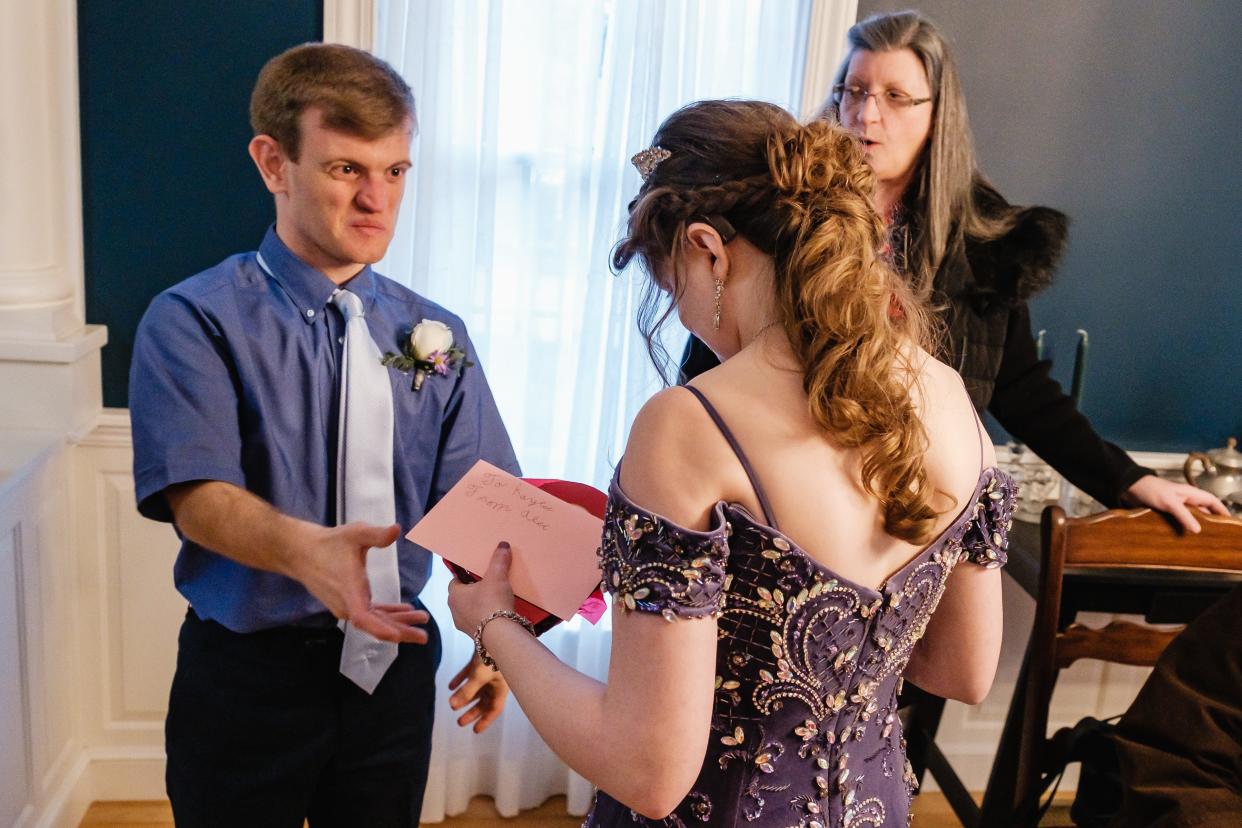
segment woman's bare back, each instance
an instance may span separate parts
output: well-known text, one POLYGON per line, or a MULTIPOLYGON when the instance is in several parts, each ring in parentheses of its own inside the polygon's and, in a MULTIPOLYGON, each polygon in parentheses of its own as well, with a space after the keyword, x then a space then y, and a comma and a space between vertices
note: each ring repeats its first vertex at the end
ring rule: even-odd
MULTIPOLYGON (((792 364, 791 356, 755 346, 696 379, 693 383, 714 405, 742 448, 763 488, 780 529, 818 563, 861 585, 878 586, 920 552, 924 545, 913 545, 885 533, 880 502, 865 492, 861 480, 862 451, 838 446, 811 417, 800 371, 772 364, 792 364)), ((940 512, 937 532, 949 526, 974 493, 982 469, 994 463, 993 453, 957 373, 919 350, 914 360, 919 377, 911 390, 929 439, 925 460, 929 480, 939 494, 931 504, 940 512)), ((747 475, 723 435, 698 403, 685 408, 694 421, 687 424, 689 434, 713 487, 719 487, 720 499, 741 505, 758 517, 764 514, 747 475)))

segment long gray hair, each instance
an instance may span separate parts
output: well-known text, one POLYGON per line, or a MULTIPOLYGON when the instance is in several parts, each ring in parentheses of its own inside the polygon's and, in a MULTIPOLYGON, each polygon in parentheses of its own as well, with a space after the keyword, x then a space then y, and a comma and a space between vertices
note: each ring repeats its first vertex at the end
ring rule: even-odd
MULTIPOLYGON (((910 49, 920 60, 929 81, 934 107, 929 138, 903 201, 915 214, 909 224, 910 236, 905 254, 905 269, 916 294, 925 298, 931 294, 934 278, 947 253, 966 236, 981 240, 995 239, 1013 228, 1011 211, 982 213, 976 198, 978 189, 994 190, 978 170, 971 129, 955 63, 948 42, 933 22, 914 10, 895 13, 874 15, 855 24, 848 32, 849 51, 836 74, 834 85, 844 82, 852 56, 860 49, 876 52, 910 49)), ((840 122, 838 107, 830 92, 822 115, 840 122)))

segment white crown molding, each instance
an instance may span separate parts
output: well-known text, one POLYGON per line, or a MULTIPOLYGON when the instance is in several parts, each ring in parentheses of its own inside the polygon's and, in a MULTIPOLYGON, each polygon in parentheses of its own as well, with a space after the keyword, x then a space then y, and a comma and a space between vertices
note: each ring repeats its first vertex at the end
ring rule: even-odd
POLYGON ((0 339, 0 361, 69 364, 74 363, 86 356, 102 349, 107 342, 107 328, 101 325, 87 325, 82 327, 79 333, 67 339, 47 340, 0 339))
POLYGON ((112 408, 105 408, 95 421, 94 426, 74 442, 79 446, 89 448, 130 448, 132 444, 132 430, 128 409, 112 408))
POLYGON ((323 38, 324 43, 336 43, 351 46, 368 51, 373 49, 376 12, 376 0, 324 0, 323 7, 324 19, 323 38))

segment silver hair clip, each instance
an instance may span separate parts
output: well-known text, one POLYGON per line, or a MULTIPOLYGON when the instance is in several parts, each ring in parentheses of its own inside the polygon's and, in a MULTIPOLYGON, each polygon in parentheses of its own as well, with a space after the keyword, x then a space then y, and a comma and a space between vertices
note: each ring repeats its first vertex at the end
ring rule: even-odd
POLYGON ((672 153, 662 147, 654 146, 637 153, 632 157, 631 161, 638 171, 642 179, 646 181, 660 163, 670 157, 672 153))

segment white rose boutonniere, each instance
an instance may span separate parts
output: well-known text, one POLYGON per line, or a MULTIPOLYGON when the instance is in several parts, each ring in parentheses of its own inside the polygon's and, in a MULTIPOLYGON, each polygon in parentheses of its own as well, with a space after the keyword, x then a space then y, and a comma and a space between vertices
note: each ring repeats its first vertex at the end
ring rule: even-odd
POLYGON ((410 343, 417 359, 429 360, 434 353, 446 353, 452 348, 454 341, 451 329, 445 324, 439 321, 425 319, 414 327, 409 338, 410 343))
POLYGON ((465 359, 465 352, 454 344, 453 334, 449 326, 440 321, 424 319, 414 327, 403 342, 401 354, 386 352, 381 360, 383 365, 393 367, 404 373, 414 371, 412 390, 419 391, 427 377, 432 374, 444 376, 453 368, 469 367, 474 364, 465 359))

